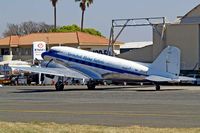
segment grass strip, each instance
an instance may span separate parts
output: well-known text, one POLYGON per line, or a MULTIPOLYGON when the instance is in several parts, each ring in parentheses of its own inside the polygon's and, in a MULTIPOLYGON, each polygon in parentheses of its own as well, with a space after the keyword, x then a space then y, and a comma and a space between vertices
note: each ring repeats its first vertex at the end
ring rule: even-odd
POLYGON ((200 133, 200 128, 158 128, 142 127, 138 126, 124 127, 113 127, 103 126, 83 125, 76 125, 64 124, 48 123, 44 123, 34 122, 30 123, 10 122, 0 122, 0 133, 200 133))

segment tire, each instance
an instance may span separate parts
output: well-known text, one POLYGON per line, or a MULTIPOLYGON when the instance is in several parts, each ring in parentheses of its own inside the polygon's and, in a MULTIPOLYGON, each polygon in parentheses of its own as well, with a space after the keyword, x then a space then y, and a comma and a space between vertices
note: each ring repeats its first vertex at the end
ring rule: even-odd
POLYGON ((63 91, 64 89, 64 84, 60 81, 58 81, 55 85, 56 91, 63 91))
POLYGON ((90 90, 94 90, 96 86, 94 82, 88 82, 87 84, 87 88, 90 90))
POLYGON ((156 84, 155 89, 156 87, 156 91, 160 91, 160 85, 158 84, 156 84))

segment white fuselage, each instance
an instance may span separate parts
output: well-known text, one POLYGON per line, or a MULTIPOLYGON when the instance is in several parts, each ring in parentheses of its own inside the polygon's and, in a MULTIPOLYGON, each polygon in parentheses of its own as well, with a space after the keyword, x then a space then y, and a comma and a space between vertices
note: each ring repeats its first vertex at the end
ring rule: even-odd
POLYGON ((115 57, 108 56, 83 50, 69 47, 52 47, 50 51, 45 53, 42 58, 52 58, 56 61, 62 62, 63 63, 67 66, 76 70, 82 73, 91 78, 96 79, 134 79, 141 80, 145 78, 147 76, 148 66, 143 65, 137 62, 135 62, 115 57))

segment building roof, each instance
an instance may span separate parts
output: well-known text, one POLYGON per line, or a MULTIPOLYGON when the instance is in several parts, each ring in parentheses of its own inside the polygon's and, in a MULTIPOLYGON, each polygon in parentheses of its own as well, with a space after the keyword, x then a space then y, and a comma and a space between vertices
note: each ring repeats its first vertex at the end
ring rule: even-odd
POLYGON ((102 44, 107 45, 109 42, 109 40, 104 37, 96 36, 88 34, 81 32, 77 32, 77 35, 80 46, 81 45, 96 44, 102 44))
POLYGON ((177 16, 177 18, 175 22, 171 24, 200 24, 200 4, 198 5, 193 8, 183 16, 177 16))
POLYGON ((11 36, 1 39, 0 40, 0 46, 6 46, 10 44, 12 47, 19 44, 19 37, 17 36, 11 36))
POLYGON ((129 42, 124 44, 120 46, 120 49, 136 49, 145 47, 151 45, 153 45, 153 42, 151 41, 146 41, 144 42, 129 42))
POLYGON ((19 45, 29 45, 33 43, 31 42, 38 41, 43 41, 49 44, 70 44, 68 43, 73 44, 77 44, 78 42, 76 38, 76 33, 35 33, 31 34, 20 37, 20 41, 19 45))
POLYGON ((187 17, 191 17, 200 16, 200 11, 199 13, 200 5, 200 4, 198 5, 191 10, 182 17, 181 19, 183 19, 187 17))
MULTIPOLYGON (((87 33, 79 32, 65 32, 63 33, 33 33, 28 35, 20 36, 12 36, 1 39, 0 40, 0 46, 8 46, 15 47, 27 45, 33 45, 31 44, 35 41, 43 41, 47 43, 48 44, 69 44, 88 45, 108 45, 109 41, 108 38, 91 35, 87 33)), ((118 42, 115 44, 122 44, 122 42, 118 42)))

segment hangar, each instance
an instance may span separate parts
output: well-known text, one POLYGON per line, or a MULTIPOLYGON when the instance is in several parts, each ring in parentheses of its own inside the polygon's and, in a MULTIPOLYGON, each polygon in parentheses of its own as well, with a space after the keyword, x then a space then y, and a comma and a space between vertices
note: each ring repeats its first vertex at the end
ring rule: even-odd
POLYGON ((200 4, 194 8, 186 14, 183 16, 179 17, 178 16, 176 21, 172 23, 167 23, 164 25, 160 24, 154 25, 156 27, 156 31, 154 27, 153 30, 153 45, 148 46, 143 48, 134 50, 124 53, 120 54, 119 57, 124 58, 131 60, 133 60, 145 62, 149 63, 152 62, 167 45, 172 45, 177 47, 180 48, 181 52, 181 67, 182 73, 187 73, 192 71, 193 72, 198 73, 200 69, 200 4), (164 33, 162 37, 158 34, 157 29, 160 33, 164 31, 164 33))

